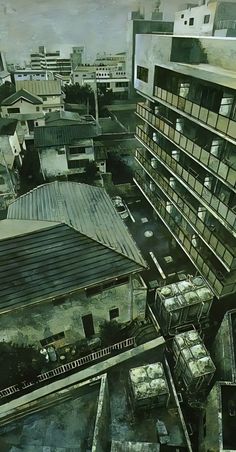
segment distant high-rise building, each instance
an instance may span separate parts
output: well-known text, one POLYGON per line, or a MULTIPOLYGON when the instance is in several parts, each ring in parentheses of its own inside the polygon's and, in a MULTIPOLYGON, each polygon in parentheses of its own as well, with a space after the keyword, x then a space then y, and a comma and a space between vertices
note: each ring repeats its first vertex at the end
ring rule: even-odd
POLYGON ((72 53, 70 54, 70 58, 71 62, 72 70, 74 70, 79 66, 83 64, 84 47, 72 47, 72 53))
POLYGON ((61 58, 59 50, 55 51, 47 51, 44 46, 39 46, 39 51, 30 55, 30 65, 32 70, 44 70, 53 72, 61 74, 71 74, 71 62, 70 58, 61 58))

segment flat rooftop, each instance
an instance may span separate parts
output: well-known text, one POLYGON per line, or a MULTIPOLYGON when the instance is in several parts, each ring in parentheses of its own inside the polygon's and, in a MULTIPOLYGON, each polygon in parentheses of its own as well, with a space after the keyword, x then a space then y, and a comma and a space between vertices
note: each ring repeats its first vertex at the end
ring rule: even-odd
POLYGON ((228 450, 236 450, 236 435, 234 434, 236 423, 236 384, 226 385, 221 384, 221 398, 222 420, 222 435, 223 449, 228 450))

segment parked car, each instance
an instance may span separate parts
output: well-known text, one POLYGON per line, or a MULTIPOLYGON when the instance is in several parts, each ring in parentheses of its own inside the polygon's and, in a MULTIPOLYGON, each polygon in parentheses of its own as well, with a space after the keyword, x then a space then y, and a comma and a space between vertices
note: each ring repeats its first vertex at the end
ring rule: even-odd
POLYGON ((129 217, 128 209, 127 208, 125 204, 120 196, 116 196, 112 198, 111 197, 114 206, 122 219, 125 219, 129 217))

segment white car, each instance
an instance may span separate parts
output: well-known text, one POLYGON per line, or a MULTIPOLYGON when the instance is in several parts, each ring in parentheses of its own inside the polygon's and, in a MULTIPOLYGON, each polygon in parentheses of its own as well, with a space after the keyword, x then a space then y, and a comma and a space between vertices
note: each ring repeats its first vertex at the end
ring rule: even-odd
POLYGON ((125 219, 129 217, 129 214, 127 208, 122 199, 120 196, 116 196, 112 198, 111 197, 114 206, 122 219, 125 219))

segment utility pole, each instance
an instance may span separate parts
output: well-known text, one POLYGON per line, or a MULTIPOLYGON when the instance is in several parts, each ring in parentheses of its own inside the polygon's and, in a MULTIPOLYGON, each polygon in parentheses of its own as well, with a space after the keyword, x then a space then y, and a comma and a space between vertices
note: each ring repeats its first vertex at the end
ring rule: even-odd
POLYGON ((95 118, 98 123, 99 120, 99 114, 98 101, 97 84, 96 71, 95 74, 95 87, 94 91, 95 105, 95 118))

